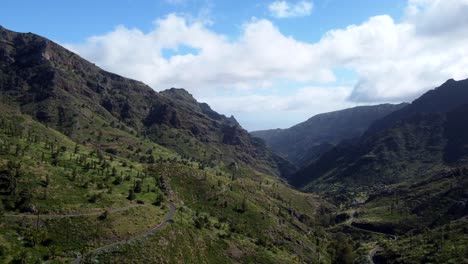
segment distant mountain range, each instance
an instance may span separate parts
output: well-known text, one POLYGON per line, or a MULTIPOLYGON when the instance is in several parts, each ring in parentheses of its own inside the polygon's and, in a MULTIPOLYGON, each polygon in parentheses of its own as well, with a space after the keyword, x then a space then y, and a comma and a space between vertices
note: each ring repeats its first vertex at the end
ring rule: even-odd
MULTIPOLYGON (((368 118, 354 130, 353 126, 359 121, 335 123, 326 118, 330 114, 320 115, 289 129, 254 132, 253 135, 264 138, 278 154, 294 160, 298 164, 303 164, 299 170, 287 178, 290 184, 306 192, 318 193, 336 205, 345 208, 353 208, 358 212, 351 221, 350 227, 381 233, 400 235, 404 238, 376 254, 375 263, 405 263, 413 261, 420 262, 428 261, 428 255, 439 255, 435 251, 422 249, 431 245, 437 249, 467 243, 452 235, 450 241, 445 242, 424 240, 425 230, 430 229, 434 232, 445 232, 453 226, 466 226, 468 213, 468 109, 468 79, 459 81, 449 80, 436 89, 429 91, 411 103, 392 106, 386 105, 388 111, 373 120, 368 118), (317 154, 304 160, 309 140, 321 130, 326 131, 321 138, 336 144, 325 143, 317 146, 317 154), (414 246, 411 241, 417 237, 419 244, 414 246), (329 122, 318 122, 319 117, 329 122)), ((360 120, 359 115, 348 115, 357 108, 331 113, 337 116, 348 114, 347 120, 360 120)), ((461 256, 454 253, 448 253, 435 262, 455 256, 461 256)), ((356 109, 367 109, 371 112, 380 106, 356 109)))
POLYGON ((468 105, 468 80, 458 81, 450 80, 439 87, 426 93, 412 103, 374 122, 359 140, 344 142, 321 156, 318 160, 303 168, 290 178, 290 182, 296 186, 314 189, 333 183, 340 183, 345 187, 381 184, 393 184, 401 181, 418 180, 429 171, 459 163, 463 163, 468 151, 465 132, 468 127, 466 120, 468 105), (317 184, 320 182, 326 182, 326 184, 317 184))
MULTIPOLYGON (((459 220, 465 224, 468 213, 468 136, 468 80, 456 81, 450 80, 439 87, 426 93, 409 105, 374 122, 370 127, 358 140, 342 142, 310 164, 302 168, 288 179, 291 184, 305 191, 320 193, 337 204, 352 204, 360 200, 365 203, 361 211, 366 212, 355 225, 387 233, 395 233, 404 234, 410 230, 420 230, 425 227, 430 228, 448 228, 443 226, 459 220), (378 211, 385 207, 387 211, 378 211), (396 213, 392 208, 399 208, 396 213)), ((383 252, 382 259, 407 258, 407 253, 397 252, 383 252)))
POLYGON ((312 117, 306 121, 296 125, 287 129, 274 129, 251 132, 251 135, 263 139, 272 150, 290 161, 297 166, 300 167, 314 160, 337 144, 346 139, 350 139, 361 136, 373 122, 393 112, 401 109, 408 104, 401 104, 395 105, 389 104, 371 106, 361 106, 333 112, 321 114, 312 117))

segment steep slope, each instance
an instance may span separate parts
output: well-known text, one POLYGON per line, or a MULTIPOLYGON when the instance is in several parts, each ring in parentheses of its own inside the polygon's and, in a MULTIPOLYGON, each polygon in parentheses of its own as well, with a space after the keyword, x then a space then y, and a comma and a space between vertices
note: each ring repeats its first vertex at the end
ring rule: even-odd
POLYGON ((59 130, 73 139, 91 144, 98 144, 96 137, 90 136, 94 133, 105 136, 106 132, 102 127, 115 126, 137 135, 144 135, 162 145, 175 150, 183 156, 192 158, 204 163, 215 162, 222 162, 228 165, 234 162, 244 166, 249 166, 267 173, 278 175, 283 169, 278 167, 275 155, 251 138, 247 132, 232 117, 228 118, 213 111, 208 105, 198 103, 186 90, 174 89, 159 93, 142 83, 119 76, 102 70, 71 52, 49 40, 33 34, 16 33, 0 27, 0 92, 3 100, 39 121, 59 130), (102 128, 97 129, 98 123, 102 128))
MULTIPOLYGON (((292 176, 289 182, 307 191, 318 192, 344 210, 342 219, 349 219, 329 229, 349 234, 356 240, 368 240, 357 251, 364 252, 367 259, 371 258, 374 263, 455 263, 466 262, 466 228, 468 224, 468 159, 468 139, 466 135, 468 128, 468 80, 456 82, 452 80, 422 96, 410 105, 378 121, 358 140, 345 141, 323 155, 319 159, 292 176)), ((360 262, 366 261, 362 256, 360 262)))
MULTIPOLYGON (((187 261, 222 263, 243 262, 280 263, 298 263, 297 256, 312 264, 318 254, 329 262, 340 255, 332 252, 330 243, 333 238, 324 232, 320 225, 321 218, 334 208, 313 195, 301 193, 286 186, 279 178, 266 175, 251 170, 235 171, 222 169, 218 166, 210 167, 184 159, 146 139, 135 137, 124 131, 120 131, 121 138, 133 139, 136 149, 124 153, 126 145, 112 145, 117 152, 108 153, 97 145, 82 144, 75 142, 60 132, 0 103, 0 237, 0 263, 34 263, 42 261, 56 263, 71 263, 76 256, 121 241, 122 245, 91 254, 86 254, 83 263, 107 262, 110 258, 112 263, 175 262, 183 255, 187 261), (170 221, 157 232, 147 233, 165 220, 170 215, 170 221), (157 160, 151 164, 140 162, 142 151, 145 158, 157 160), (315 244, 318 237, 324 242, 320 245, 315 244)), ((118 132, 117 128, 107 127, 114 132, 118 132)))
POLYGON ((285 184, 278 177, 261 172, 276 172, 269 163, 288 165, 284 160, 270 154, 261 140, 251 138, 234 119, 217 114, 206 105, 196 102, 190 94, 181 89, 172 89, 158 93, 141 83, 103 71, 52 42, 32 34, 20 34, 0 29, 0 218, 0 263, 70 263, 74 260, 85 262, 142 263, 190 262, 195 263, 316 263, 318 257, 327 263, 342 258, 343 252, 334 249, 333 236, 326 233, 322 226, 322 218, 328 219, 335 208, 315 195, 298 192, 285 184), (117 242, 119 247, 107 247, 117 242), (107 248, 102 251, 93 251, 99 248, 107 248))
POLYGON ((449 81, 435 90, 430 91, 404 108, 378 121, 356 142, 349 142, 341 144, 332 150, 326 153, 317 161, 292 176, 291 183, 297 186, 309 186, 315 190, 325 186, 317 183, 338 184, 343 187, 368 186, 378 184, 391 184, 406 181, 420 180, 420 176, 432 170, 449 166, 453 163, 463 163, 466 152, 466 137, 464 133, 468 124, 465 117, 468 113, 468 80, 458 81, 449 81))
POLYGON ((468 80, 463 80, 457 81, 450 79, 440 86, 424 94, 406 107, 394 112, 372 124, 366 133, 375 133, 391 126, 400 120, 408 118, 414 115, 428 113, 436 113, 447 112, 459 106, 467 103, 468 93, 468 80))
POLYGON ((372 122, 404 107, 406 104, 393 105, 389 104, 372 106, 363 106, 327 113, 316 115, 304 122, 287 129, 281 129, 257 131, 251 132, 253 136, 261 138, 271 147, 273 151, 286 158, 298 166, 302 166, 306 163, 316 158, 321 154, 327 151, 334 145, 345 139, 357 137, 364 133, 372 122))
POLYGON ((418 171, 425 171, 441 162, 445 142, 443 138, 445 117, 441 115, 432 114, 417 116, 398 124, 384 131, 362 139, 358 142, 343 143, 332 150, 322 155, 319 160, 307 167, 302 169, 292 177, 291 183, 298 186, 314 181, 314 187, 317 180, 331 182, 339 182, 343 187, 395 183, 413 176, 418 171))

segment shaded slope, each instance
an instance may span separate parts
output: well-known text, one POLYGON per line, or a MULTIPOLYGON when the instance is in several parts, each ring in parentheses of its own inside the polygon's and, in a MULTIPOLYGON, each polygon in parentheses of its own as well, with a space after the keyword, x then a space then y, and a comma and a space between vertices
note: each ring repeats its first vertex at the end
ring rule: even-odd
POLYGON ((447 112, 461 105, 468 103, 468 79, 457 81, 450 79, 440 86, 427 92, 407 106, 399 110, 394 112, 372 124, 366 133, 368 134, 377 132, 385 129, 391 126, 400 120, 405 119, 417 114, 430 113, 447 112))
POLYGON ((170 226, 150 236, 89 257, 89 262, 138 263, 178 262, 182 255, 187 261, 221 263, 241 262, 274 263, 297 263, 299 258, 305 262, 312 263, 318 254, 327 263, 340 256, 330 250, 332 239, 319 226, 323 215, 331 213, 333 207, 312 194, 305 194, 292 189, 278 178, 258 171, 276 172, 269 162, 286 162, 270 154, 260 140, 251 138, 233 119, 217 114, 205 104, 199 104, 184 90, 174 88, 158 94, 143 84, 103 71, 53 43, 32 34, 18 34, 1 29, 0 136, 0 214, 32 213, 36 217, 4 217, 0 229, 0 262, 36 263, 42 261, 68 263, 79 254, 125 239, 129 239, 161 221, 165 210, 157 205, 166 200, 177 206, 177 213, 170 226), (85 209, 101 211, 105 208, 128 207, 135 203, 149 206, 137 206, 126 211, 62 218, 40 217, 44 214, 67 214, 85 209), (322 245, 316 246, 315 237, 320 237, 322 245))
POLYGON ((363 106, 327 113, 316 115, 304 122, 287 129, 281 129, 257 131, 251 132, 252 135, 263 139, 272 149, 272 150, 288 159, 296 165, 301 166, 314 159, 323 153, 330 149, 330 145, 338 144, 342 139, 348 139, 360 136, 369 126, 372 122, 404 107, 406 104, 393 105, 388 104, 372 106, 363 106))
POLYGON ((157 143, 175 150, 183 156, 195 159, 204 163, 223 162, 227 164, 234 162, 269 173, 279 175, 280 169, 275 161, 279 159, 268 150, 251 139, 249 135, 232 117, 228 118, 213 111, 208 105, 199 103, 187 92, 181 89, 172 89, 159 93, 142 83, 107 72, 101 69, 51 41, 36 35, 16 33, 0 27, 0 92, 3 100, 19 110, 79 141, 91 144, 102 144, 101 140, 90 135, 96 133, 106 135, 106 127, 111 126, 138 135, 145 135, 157 143))
POLYGON ((327 184, 336 184, 347 187, 368 186, 378 184, 391 184, 403 181, 416 181, 430 170, 438 169, 451 163, 462 162, 462 158, 467 154, 467 139, 464 132, 468 129, 468 123, 466 119, 468 115, 468 109, 465 104, 468 104, 468 80, 456 82, 450 80, 440 87, 425 94, 408 106, 376 122, 359 141, 341 144, 332 150, 326 153, 316 162, 304 168, 292 177, 291 183, 297 186, 308 186, 313 189, 325 188, 327 184), (438 97, 442 102, 435 102, 438 97))

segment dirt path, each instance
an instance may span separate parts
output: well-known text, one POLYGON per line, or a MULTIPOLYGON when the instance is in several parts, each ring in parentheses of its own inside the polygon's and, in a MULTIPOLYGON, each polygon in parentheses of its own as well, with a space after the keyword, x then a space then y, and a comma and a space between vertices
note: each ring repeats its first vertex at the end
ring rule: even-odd
MULTIPOLYGON (((361 228, 362 227, 357 227, 353 225, 353 223, 355 219, 356 209, 355 211, 354 209, 349 212, 350 218, 343 222, 339 224, 329 228, 329 229, 333 229, 344 225, 348 226, 350 228, 360 231, 381 235, 388 237, 392 240, 397 240, 398 236, 390 234, 375 231, 361 228)), ((376 244, 376 245, 368 254, 368 259, 371 264, 375 264, 373 260, 373 259, 376 254, 381 248, 380 244, 376 244)))
POLYGON ((347 220, 340 223, 327 228, 325 229, 330 230, 331 230, 335 229, 344 225, 349 226, 351 226, 354 220, 355 215, 356 211, 357 210, 352 210, 348 212, 350 217, 347 220))
MULTIPOLYGON (((383 235, 387 237, 390 237, 391 240, 397 240, 398 238, 397 236, 385 233, 369 230, 354 226, 353 225, 355 210, 353 210, 350 218, 347 222, 346 225, 350 226, 349 227, 357 230, 380 235, 383 235)), ((368 259, 371 264, 375 264, 373 260, 373 259, 377 252, 378 251, 382 248, 381 247, 379 244, 375 244, 377 245, 368 253, 368 259)))
POLYGON ((351 225, 353 224, 351 223, 350 222, 349 227, 353 229, 370 233, 372 233, 385 236, 388 237, 390 237, 391 240, 397 240, 398 238, 398 236, 386 233, 379 232, 366 229, 365 229, 351 225))
POLYGON ((95 249, 91 251, 86 253, 82 256, 78 256, 72 263, 73 264, 77 264, 81 263, 82 259, 91 254, 95 254, 110 249, 119 245, 122 245, 139 238, 143 238, 148 236, 161 229, 170 221, 173 220, 175 213, 176 209, 175 205, 170 202, 167 202, 167 203, 169 207, 169 213, 161 223, 144 232, 134 236, 128 239, 115 242, 95 249))
POLYGON ((102 210, 89 212, 85 212, 66 214, 5 214, 6 217, 21 218, 25 217, 28 218, 36 218, 38 217, 44 219, 44 218, 48 219, 55 218, 67 218, 74 217, 91 216, 95 216, 100 215, 106 211, 110 212, 108 213, 113 213, 125 211, 134 208, 149 206, 149 204, 138 204, 134 205, 130 205, 125 207, 115 208, 111 208, 106 210, 102 210))

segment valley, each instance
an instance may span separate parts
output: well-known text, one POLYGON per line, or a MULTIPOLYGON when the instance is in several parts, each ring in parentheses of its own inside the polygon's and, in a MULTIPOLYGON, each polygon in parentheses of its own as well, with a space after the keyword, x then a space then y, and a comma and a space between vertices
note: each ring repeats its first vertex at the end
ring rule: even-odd
POLYGON ((450 80, 410 103, 364 106, 318 115, 290 129, 248 132, 234 118, 217 113, 207 103, 199 103, 187 90, 175 88, 157 92, 143 83, 105 71, 52 41, 31 33, 19 33, 0 28, 0 263, 465 263, 468 258, 468 118, 468 80, 450 80))

